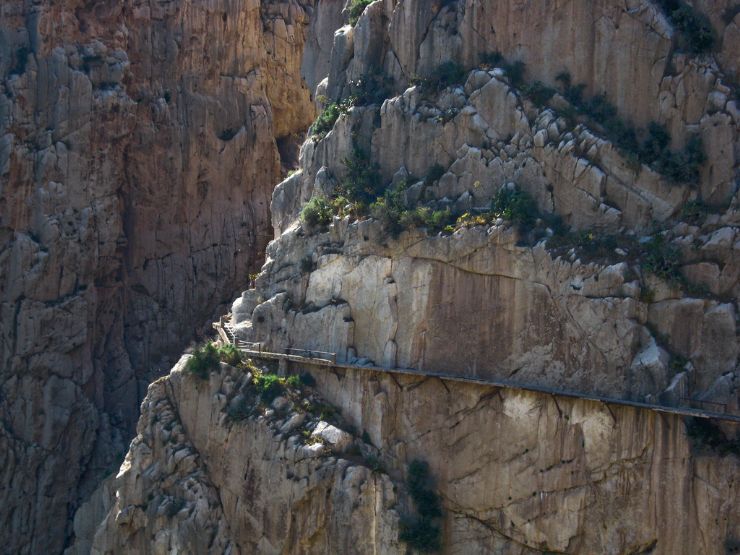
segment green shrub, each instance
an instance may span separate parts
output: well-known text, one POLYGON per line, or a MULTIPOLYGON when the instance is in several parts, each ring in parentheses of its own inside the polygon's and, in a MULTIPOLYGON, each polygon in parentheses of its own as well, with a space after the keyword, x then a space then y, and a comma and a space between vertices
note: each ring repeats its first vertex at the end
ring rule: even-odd
POLYGON ((504 59, 503 55, 497 51, 480 54, 480 64, 485 67, 491 68, 496 67, 501 64, 504 59))
POLYGON ((449 225, 455 223, 455 218, 450 209, 446 208, 443 210, 433 210, 428 207, 417 207, 412 209, 403 211, 400 216, 400 224, 403 229, 414 228, 423 228, 432 233, 436 233, 443 230, 449 225))
POLYGON ((608 257, 612 255, 615 248, 617 248, 617 239, 612 235, 605 235, 591 231, 584 230, 575 234, 576 239, 575 244, 583 250, 588 255, 594 257, 608 257))
POLYGON ((349 100, 329 103, 311 126, 309 134, 317 138, 322 138, 331 131, 338 118, 342 115, 348 113, 352 106, 352 102, 349 100))
POLYGON ((526 65, 521 61, 516 61, 511 63, 507 62, 503 63, 502 67, 512 86, 516 88, 521 88, 524 82, 524 77, 526 65))
POLYGON ((355 26, 367 6, 372 3, 373 0, 352 0, 348 8, 348 19, 351 26, 355 26))
POLYGON ((695 225, 701 224, 704 220, 709 212, 709 208, 706 204, 699 200, 694 200, 686 203, 682 208, 680 216, 682 220, 695 225))
MULTIPOLYGON (((380 458, 372 454, 370 454, 365 457, 365 461, 367 465, 373 473, 380 473, 385 472, 385 468, 380 458)), ((372 442, 366 441, 367 444, 372 442)))
POLYGON ((302 384, 308 387, 313 387, 316 385, 316 381, 314 377, 308 372, 302 372, 299 377, 301 384, 302 384))
POLYGON ((438 496, 431 488, 432 482, 428 465, 425 461, 414 460, 409 465, 407 486, 416 511, 416 516, 405 516, 401 521, 399 539, 422 552, 431 552, 438 551, 441 546, 441 529, 437 521, 442 515, 441 503, 438 496))
POLYGON ((331 206, 325 197, 321 196, 317 196, 311 198, 301 211, 300 216, 301 221, 312 227, 319 227, 328 225, 332 221, 333 215, 333 211, 331 206))
POLYGON ((237 403, 229 405, 226 411, 227 417, 232 421, 236 422, 245 420, 254 414, 254 408, 249 403, 246 398, 242 398, 237 403))
POLYGON ((540 107, 544 106, 555 94, 555 89, 550 87, 539 81, 535 81, 528 85, 524 85, 522 88, 522 93, 536 105, 540 107))
POLYGON ((694 183, 699 179, 699 175, 700 167, 704 162, 706 158, 703 149, 703 143, 701 139, 698 135, 694 135, 689 138, 683 151, 677 152, 665 148, 659 156, 652 160, 644 160, 657 171, 675 182, 694 183))
POLYGON ((300 388, 302 383, 300 377, 297 375, 292 375, 288 377, 287 377, 285 381, 285 385, 293 389, 297 389, 300 388))
POLYGON ((706 16, 687 3, 676 0, 661 0, 660 4, 667 13, 668 18, 676 30, 680 33, 679 42, 679 47, 691 53, 703 53, 711 51, 714 47, 716 42, 715 35, 711 24, 706 16))
POLYGON ((285 380, 275 374, 265 373, 255 373, 253 377, 253 382, 262 402, 269 405, 277 397, 284 393, 285 389, 285 380))
POLYGON ((425 518, 406 518, 401 520, 399 539, 407 543, 414 548, 426 553, 439 551, 441 547, 441 530, 440 526, 425 518))
POLYGON ((348 199, 355 202, 359 202, 363 204, 369 204, 373 201, 381 194, 383 184, 378 165, 373 162, 368 153, 354 144, 352 152, 349 157, 344 160, 344 164, 347 170, 347 174, 343 186, 344 192, 348 199))
POLYGON ((639 131, 618 116, 616 107, 609 102, 604 94, 597 95, 589 99, 584 98, 585 85, 573 85, 569 72, 560 72, 555 79, 561 83, 563 96, 571 103, 576 113, 587 117, 603 130, 605 135, 623 154, 635 161, 646 164, 672 181, 690 183, 698 179, 700 166, 705 160, 701 138, 695 135, 689 139, 683 151, 676 152, 669 149, 670 137, 665 126, 652 122, 646 130, 639 131), (642 143, 638 140, 638 135, 644 135, 642 143))
POLYGON ((681 253, 679 249, 666 241, 663 235, 658 234, 648 242, 644 244, 644 252, 642 260, 642 266, 644 270, 670 282, 677 284, 681 284, 684 280, 680 271, 681 265, 681 253))
POLYGON ((218 355, 220 360, 232 366, 238 366, 242 362, 243 358, 242 352, 233 344, 229 343, 218 347, 218 355))
POLYGON ((504 187, 496 194, 491 203, 491 211, 494 216, 510 221, 523 229, 527 229, 531 227, 539 216, 539 212, 536 204, 534 200, 529 194, 517 187, 512 188, 504 187))
POLYGON ((392 199, 392 195, 386 195, 379 198, 371 205, 370 210, 371 216, 381 222, 386 230, 395 238, 400 234, 404 227, 401 223, 401 218, 404 211, 403 207, 395 203, 392 199))
POLYGON ((740 455, 740 440, 728 438, 719 426, 714 422, 708 419, 702 418, 692 417, 685 419, 686 430, 694 448, 703 451, 707 450, 716 452, 721 455, 730 454, 740 455))
POLYGON ((437 163, 430 168, 430 169, 425 179, 425 184, 430 185, 438 181, 445 174, 445 170, 443 166, 437 163))
POLYGON ((349 82, 351 104, 354 106, 363 106, 373 104, 380 104, 391 95, 392 90, 393 80, 378 70, 370 72, 359 79, 349 82))
POLYGON ((219 368, 220 356, 219 350, 214 343, 208 342, 195 349, 192 355, 188 360, 185 367, 187 371, 201 379, 207 379, 210 372, 219 368))
POLYGON ((467 73, 463 66, 453 61, 447 61, 434 69, 427 78, 415 79, 411 81, 415 84, 418 84, 424 91, 437 92, 454 85, 462 84, 467 73))

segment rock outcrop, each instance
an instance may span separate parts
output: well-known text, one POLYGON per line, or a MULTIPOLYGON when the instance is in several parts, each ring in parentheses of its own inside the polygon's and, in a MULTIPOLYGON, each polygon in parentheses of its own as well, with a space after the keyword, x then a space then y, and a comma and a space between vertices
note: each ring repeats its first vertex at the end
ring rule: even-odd
POLYGON ((138 434, 114 483, 115 502, 95 535, 92 553, 111 553, 406 553, 404 544, 398 542, 399 519, 409 510, 404 479, 408 462, 419 459, 428 461, 444 511, 441 552, 523 554, 545 553, 719 553, 738 538, 738 456, 705 445, 705 435, 693 433, 681 417, 613 405, 429 379, 356 370, 331 371, 314 367, 315 387, 342 415, 342 426, 362 431, 362 441, 311 416, 305 409, 320 402, 314 393, 303 393, 304 401, 278 398, 270 406, 260 406, 250 392, 251 373, 223 365, 204 382, 184 372, 185 358, 164 378, 151 385, 143 405, 138 434))
MULTIPOLYGON (((621 60, 630 49, 615 48, 609 79, 600 79, 608 61, 594 54, 594 65, 572 62, 579 72, 560 79, 566 87, 547 88, 545 71, 570 70, 571 49, 545 67, 541 55, 508 48, 505 35, 486 43, 488 49, 501 48, 501 54, 476 62, 468 51, 485 52, 463 23, 486 10, 474 2, 431 6, 423 34, 407 12, 414 3, 372 3, 355 26, 337 31, 329 76, 324 84, 330 101, 349 103, 327 133, 313 135, 301 148, 301 171, 278 185, 272 200, 272 219, 276 234, 250 303, 233 305, 233 319, 242 338, 274 348, 307 348, 335 352, 340 360, 450 372, 678 405, 690 398, 716 402, 730 411, 738 411, 737 376, 739 346, 737 333, 738 261, 738 110, 731 91, 732 71, 722 72, 721 58, 672 52, 672 31, 657 8, 637 1, 629 10, 617 9, 616 3, 587 3, 572 20, 582 22, 599 12, 598 25, 619 27, 621 33, 641 22, 640 55, 621 60), (392 201, 418 220, 418 210, 452 216, 450 228, 439 235, 427 221, 393 231, 368 201, 350 192, 379 183, 401 197, 397 202, 381 190, 370 195, 382 200, 381 214, 392 201), (621 65, 635 71, 652 56, 672 62, 648 83, 630 80, 627 90, 644 92, 631 103, 607 88, 606 96, 587 98, 594 82, 603 84, 621 73, 621 65), (481 217, 505 189, 523 191, 534 201, 529 231, 505 218, 481 217), (647 162, 639 137, 630 145, 624 138, 643 110, 657 120, 649 133, 666 134, 663 158, 647 162), (319 195, 351 203, 323 227, 297 222, 299 212, 308 200, 319 195), (691 170, 680 146, 689 134, 701 143, 701 161, 691 170), (378 83, 382 71, 387 99, 369 96, 361 80, 378 83), (448 58, 434 58, 431 46, 444 27, 448 58), (699 80, 706 84, 676 96, 678 84, 699 80), (406 42, 393 33, 402 20, 411 31, 406 42), (404 90, 411 74, 417 71, 416 85, 404 90), (519 67, 506 56, 515 56, 527 64, 519 67), (584 84, 574 94, 576 78, 584 84)), ((544 14, 536 23, 545 27, 538 36, 581 36, 544 14)), ((581 41, 599 52, 606 38, 581 41)), ((500 2, 485 17, 503 18, 500 2)))
POLYGON ((94 539, 92 553, 307 553, 403 553, 398 541, 398 501, 393 483, 385 473, 372 470, 363 461, 358 448, 353 461, 343 456, 359 439, 311 414, 312 406, 320 406, 320 400, 311 395, 300 395, 292 401, 282 396, 261 407, 251 388, 252 374, 226 365, 203 381, 184 372, 187 356, 179 362, 168 377, 152 384, 144 401, 137 435, 115 481, 116 501, 94 539))
POLYGON ((289 157, 294 134, 308 127, 315 110, 300 73, 312 2, 135 2, 66 0, 62 2, 28 2, 9 0, 0 5, 0 390, 0 464, 5 469, 0 484, 0 524, 8 553, 60 553, 69 534, 69 517, 105 472, 117 466, 138 419, 138 406, 150 381, 171 365, 171 360, 260 265, 270 233, 269 206, 271 189, 281 176, 281 152, 289 157))
POLYGON ((64 535, 34 538, 33 528, 79 504, 111 445, 95 439, 126 431, 134 416, 122 408, 144 388, 146 365, 218 305, 258 262, 269 222, 274 232, 261 273, 230 307, 236 337, 274 351, 293 348, 328 352, 357 369, 309 368, 316 384, 297 393, 263 403, 254 369, 219 366, 203 382, 183 371, 187 358, 149 387, 134 441, 117 476, 104 482, 75 517, 72 552, 405 553, 411 508, 408 463, 427 460, 441 504, 442 553, 717 553, 738 547, 738 426, 573 398, 361 370, 361 365, 427 370, 672 406, 692 406, 740 415, 738 388, 740 245, 738 63, 740 14, 729 0, 677 2, 638 0, 573 0, 567 3, 471 0, 389 0, 385 1, 247 2, 205 7, 174 3, 51 10, 21 21, 21 8, 2 8, 25 32, 0 44, 31 45, 11 58, 0 113, 8 124, 0 151, 0 170, 19 195, 2 197, 10 276, 3 292, 3 359, 12 370, 3 387, 9 477, 41 475, 40 485, 20 487, 53 497, 54 504, 19 500, 4 517, 18 552, 57 551, 64 535), (299 168, 276 186, 268 212, 266 184, 298 159, 299 168), (68 36, 49 29, 51 19, 81 22, 68 36), (340 412, 334 423, 309 409, 327 401, 340 412), (307 128, 315 107, 322 113, 297 154, 297 132, 307 128), (72 438, 79 453, 48 457, 72 438), (87 164, 79 149, 110 148, 87 164), (69 175, 83 176, 84 192, 64 185, 69 175), (98 244, 93 263, 79 243, 98 244), (27 417, 43 400, 46 419, 27 417), (67 484, 50 481, 64 463, 67 484), (83 483, 77 497, 59 496, 83 483), (160 188, 174 174, 177 188, 160 188), (71 272, 71 259, 87 272, 71 272))

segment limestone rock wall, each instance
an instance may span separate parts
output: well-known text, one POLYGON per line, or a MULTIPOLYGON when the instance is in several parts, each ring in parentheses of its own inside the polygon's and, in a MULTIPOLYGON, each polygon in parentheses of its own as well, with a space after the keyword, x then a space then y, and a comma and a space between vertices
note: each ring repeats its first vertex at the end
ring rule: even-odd
MULTIPOLYGON (((115 447, 131 428, 150 363, 189 333, 256 268, 270 222, 275 234, 254 289, 244 291, 230 311, 239 337, 274 349, 307 348, 335 352, 340 360, 494 377, 674 405, 694 399, 738 413, 738 116, 737 91, 738 15, 727 0, 692 2, 710 19, 718 43, 712 54, 680 53, 680 37, 658 5, 644 0, 576 0, 569 2, 379 0, 369 5, 354 27, 345 25, 342 2, 76 3, 48 7, 3 4, 4 96, 0 96, 2 197, 3 323, 3 447, 8 457, 2 518, 16 552, 59 552, 66 537, 80 539, 70 552, 210 552, 245 553, 402 552, 398 537, 406 463, 418 457, 429 461, 444 503, 445 553, 715 553, 738 542, 736 456, 689 441, 684 421, 644 411, 426 380, 316 370, 316 393, 337 406, 357 434, 345 443, 380 453, 387 472, 373 472, 342 447, 308 449, 299 407, 282 404, 233 422, 228 414, 249 380, 241 371, 223 367, 202 384, 177 369, 150 386, 135 438, 118 475, 95 494, 64 533, 35 534, 44 523, 64 520, 92 488, 115 447), (503 219, 436 234, 418 226, 394 235, 369 214, 337 216, 326 227, 302 224, 298 212, 311 197, 336 195, 349 177, 345 161, 358 147, 384 187, 405 184, 404 203, 460 213, 484 210, 502 189, 527 191, 541 215, 558 216, 571 233, 559 248, 543 241, 555 232, 538 222, 542 235, 525 234, 503 219), (589 97, 603 92, 625 122, 644 128, 652 119, 666 126, 674 152, 699 135, 705 157, 693 182, 673 181, 609 141, 598 122, 562 116, 570 106, 562 94, 548 106, 531 102, 506 69, 480 59, 493 51, 526 64, 525 81, 554 85, 556 72, 568 71, 589 97), (276 186, 268 213, 269 188, 294 159, 296 137, 324 102, 348 98, 360 80, 376 75, 388 80, 387 98, 344 109, 327 134, 307 138, 299 152, 300 170, 276 186), (465 78, 431 91, 415 84, 447 60, 463 65, 465 78), (647 245, 659 241, 669 247, 671 275, 646 263, 647 245), (596 255, 567 239, 616 236, 621 246, 596 255), (53 499, 42 503, 12 494, 19 489, 53 499)), ((727 425, 723 442, 737 441, 738 429, 727 425)))
MULTIPOLYGON (((254 290, 245 291, 232 305, 232 320, 241 339, 263 343, 268 349, 301 348, 334 352, 341 361, 494 378, 671 405, 691 404, 738 414, 738 180, 739 126, 735 80, 737 15, 727 3, 696 3, 713 24, 718 47, 712 53, 693 55, 680 51, 681 38, 657 5, 650 2, 375 2, 369 5, 355 26, 337 30, 328 77, 316 88, 335 102, 357 93, 358 82, 384 75, 388 96, 344 109, 329 132, 308 139, 301 148, 299 172, 276 186, 272 202, 273 240, 254 290), (400 187, 404 207, 481 214, 501 190, 518 186, 533 198, 543 219, 558 216, 571 233, 558 247, 550 227, 537 237, 502 219, 439 233, 414 226, 394 234, 371 212, 336 215, 328 225, 311 226, 297 217, 311 197, 345 195, 352 175, 346 162, 360 148, 366 155, 361 161, 385 188, 400 187), (588 96, 603 93, 628 125, 664 124, 676 152, 692 134, 702 138, 704 158, 695 178, 678 182, 636 158, 609 138, 598 121, 564 116, 572 106, 562 94, 547 103, 534 101, 523 88, 537 80, 554 86, 556 73, 567 70, 588 96), (435 88, 422 80, 448 60, 466 69, 460 81, 435 88), (671 252, 670 272, 659 270, 649 249, 657 241, 671 252), (600 237, 614 238, 606 252, 591 253, 583 244, 600 237), (505 64, 525 61, 524 86, 516 84, 505 64), (499 50, 506 60, 481 64, 480 54, 499 50), (702 206, 698 218, 689 208, 702 206)), ((651 413, 514 393, 385 376, 370 378, 358 371, 318 372, 318 389, 384 452, 397 472, 415 456, 431 460, 447 507, 445 553, 636 553, 715 553, 735 545, 739 525, 734 515, 737 457, 699 449, 687 439, 685 422, 651 413), (711 530, 707 535, 675 533, 678 521, 685 530, 711 530), (577 460, 589 477, 578 484, 577 460)), ((727 442, 737 442, 738 427, 727 426, 727 442)))
POLYGON ((332 373, 316 369, 317 387, 358 430, 365 430, 389 469, 402 470, 408 461, 419 458, 428 461, 445 509, 442 553, 466 554, 477 553, 525 554, 546 553, 721 553, 735 545, 740 530, 737 456, 706 451, 687 438, 685 421, 678 417, 627 408, 537 394, 355 370, 332 373))
MULTIPOLYGON (((642 126, 658 116, 673 121, 672 127, 679 128, 682 112, 695 101, 686 97, 706 94, 705 86, 713 84, 705 69, 684 71, 682 65, 683 55, 674 60, 678 34, 657 4, 646 0, 578 0, 562 4, 508 0, 493 3, 477 0, 442 2, 435 0, 417 0, 398 2, 389 0, 376 7, 375 12, 385 22, 384 39, 388 51, 370 51, 378 55, 355 58, 346 70, 352 75, 371 65, 380 63, 388 73, 406 82, 414 75, 424 75, 446 60, 455 59, 468 66, 478 64, 481 54, 499 51, 512 59, 524 61, 532 77, 552 84, 558 71, 569 70, 575 82, 587 84, 587 90, 594 94, 603 92, 626 114, 642 126), (676 81, 680 90, 677 95, 669 93, 670 83, 676 81)), ((729 0, 693 2, 711 20, 717 43, 715 60, 729 79, 736 79, 738 60, 738 15, 729 0)), ((698 123, 699 112, 689 109, 690 116, 682 125, 698 123)), ((360 36, 365 30, 360 23, 355 36, 360 36)), ((372 16, 364 25, 373 26, 372 16)))
POLYGON ((302 428, 309 422, 301 403, 287 403, 281 398, 238 421, 229 420, 228 411, 247 389, 250 375, 224 365, 204 382, 184 372, 184 358, 167 377, 152 384, 143 405, 138 434, 112 486, 116 499, 94 537, 92 553, 159 553, 173 550, 203 553, 407 553, 405 544, 398 542, 398 521, 407 509, 404 481, 407 465, 412 460, 427 460, 443 507, 441 553, 494 553, 524 555, 540 553, 596 553, 715 554, 735 545, 740 531, 737 456, 710 447, 687 435, 687 423, 680 417, 624 407, 523 392, 364 371, 309 368, 317 383, 313 389, 340 411, 343 421, 363 436, 326 445, 306 444, 302 428), (372 471, 346 447, 353 442, 376 454, 383 471, 372 471))
POLYGON ((116 467, 138 418, 138 407, 149 381, 170 365, 171 358, 260 265, 269 235, 269 205, 272 186, 281 176, 280 142, 306 128, 315 114, 309 92, 299 75, 312 2, 262 2, 249 0, 204 2, 77 1, 41 2, 9 0, 0 5, 0 416, 0 465, 5 469, 0 484, 0 526, 8 553, 60 553, 70 532, 68 519, 104 473, 116 467))
POLYGON ((183 358, 169 376, 152 384, 142 406, 137 435, 114 482, 115 502, 94 538, 92 553, 154 553, 171 552, 208 553, 404 553, 398 542, 398 499, 391 478, 341 455, 353 440, 347 433, 334 429, 341 442, 307 444, 302 432, 309 421, 302 404, 284 406, 285 398, 278 398, 273 405, 281 408, 256 408, 253 415, 234 422, 227 417, 228 408, 248 389, 249 374, 226 366, 202 382, 182 370, 187 358, 183 358))
MULTIPOLYGON (((738 264, 738 109, 723 72, 719 53, 691 56, 674 51, 670 39, 658 58, 670 57, 672 70, 662 69, 655 83, 660 90, 684 91, 667 104, 687 116, 674 126, 649 94, 617 107, 635 122, 643 108, 664 124, 677 144, 688 129, 702 138, 704 159, 694 180, 677 181, 644 164, 607 138, 596 120, 568 121, 566 99, 556 94, 550 106, 533 102, 502 67, 480 64, 447 88, 406 87, 403 75, 394 72, 394 62, 426 73, 443 59, 476 65, 460 53, 474 43, 460 19, 484 8, 475 3, 430 4, 419 20, 409 16, 411 3, 374 2, 354 26, 337 30, 326 90, 333 99, 356 93, 356 80, 382 69, 392 82, 386 99, 345 110, 328 134, 307 139, 301 150, 301 171, 278 185, 272 199, 272 219, 276 235, 255 291, 233 305, 233 319, 243 338, 277 348, 308 348, 336 352, 340 360, 463 373, 672 404, 686 403, 689 398, 717 402, 726 410, 738 410, 737 377, 739 347, 737 330, 738 264), (455 214, 484 212, 502 187, 515 185, 532 196, 542 214, 556 215, 575 234, 558 249, 540 238, 528 239, 504 221, 439 235, 412 228, 396 237, 375 218, 337 216, 326 229, 314 229, 297 221, 300 209, 314 196, 332 197, 344 191, 349 175, 346 161, 357 147, 364 150, 386 188, 402 185, 405 206, 450 210, 455 214), (677 274, 672 281, 651 271, 644 247, 657 237, 671 245, 677 274), (428 41, 446 21, 438 59, 425 62, 423 46, 416 55, 393 31, 402 20, 408 43, 428 41), (579 247, 580 237, 609 237, 631 244, 596 256, 579 247), (687 205, 703 205, 704 215, 697 220, 686 215, 687 205), (682 88, 698 79, 708 87, 682 88)), ((614 17, 666 23, 652 5, 595 2, 581 9, 606 11, 599 25, 614 17)), ((554 37, 578 34, 562 18, 541 16, 534 25, 566 51, 551 64, 565 64, 575 53, 554 37)), ((526 63, 525 84, 544 77, 541 57, 492 41, 487 46, 526 63)), ((656 29, 644 23, 631 44, 641 44, 641 52, 619 62, 628 71, 638 71, 655 48, 647 46, 656 29)), ((573 81, 608 83, 599 71, 579 74, 573 81)), ((651 90, 648 85, 622 75, 624 90, 651 90)), ((579 42, 599 50, 607 39, 597 35, 579 42)), ((505 2, 488 7, 502 18, 505 2)), ((571 19, 585 25, 589 18, 580 12, 571 19)), ((596 67, 574 61, 582 73, 596 67)), ((512 8, 512 21, 523 14, 512 8)))
MULTIPOLYGON (((340 360, 363 363, 369 360, 380 366, 423 369, 479 377, 488 377, 641 400, 680 403, 680 397, 704 394, 719 382, 734 384, 738 356, 734 304, 715 299, 668 297, 649 303, 640 292, 643 288, 627 260, 610 263, 583 263, 556 257, 542 247, 518 246, 515 231, 505 226, 462 230, 449 237, 428 237, 421 233, 410 233, 390 242, 378 222, 341 223, 329 233, 305 238, 293 227, 268 249, 270 260, 261 279, 271 280, 268 290, 259 290, 269 300, 257 306, 238 328, 245 339, 264 342, 269 349, 304 348, 336 352, 340 360), (674 382, 680 371, 670 365, 668 353, 680 353, 693 362, 678 391, 674 382), (313 270, 306 273, 304 260, 316 262, 313 270)), ((714 400, 737 410, 736 385, 718 389, 714 400)))

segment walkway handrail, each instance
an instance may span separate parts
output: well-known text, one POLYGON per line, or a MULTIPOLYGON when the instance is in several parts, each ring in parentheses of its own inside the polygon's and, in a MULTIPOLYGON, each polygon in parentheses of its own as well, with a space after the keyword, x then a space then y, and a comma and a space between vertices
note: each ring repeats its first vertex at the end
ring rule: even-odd
MULTIPOLYGON (((390 368, 349 364, 336 361, 336 353, 332 353, 290 348, 285 351, 313 354, 332 355, 328 358, 305 356, 288 353, 279 353, 262 350, 262 343, 251 344, 260 346, 258 350, 242 348, 239 343, 248 344, 238 339, 235 344, 247 355, 265 359, 281 359, 292 362, 357 370, 406 375, 425 378, 430 377, 448 381, 493 387, 526 391, 563 397, 574 398, 607 404, 625 406, 646 410, 683 416, 726 421, 740 423, 740 415, 735 415, 685 407, 674 407, 616 398, 595 394, 588 394, 536 385, 527 385, 498 379, 470 377, 431 371, 421 371, 413 369, 390 368)), ((222 338, 228 334, 222 332, 222 322, 212 324, 222 338)), ((707 402, 722 406, 722 403, 707 402)))
POLYGON ((287 354, 295 354, 301 356, 305 356, 305 358, 312 358, 324 360, 328 360, 336 364, 336 353, 320 351, 303 349, 291 348, 286 348, 287 354), (301 353, 305 353, 305 355, 301 355, 301 353))

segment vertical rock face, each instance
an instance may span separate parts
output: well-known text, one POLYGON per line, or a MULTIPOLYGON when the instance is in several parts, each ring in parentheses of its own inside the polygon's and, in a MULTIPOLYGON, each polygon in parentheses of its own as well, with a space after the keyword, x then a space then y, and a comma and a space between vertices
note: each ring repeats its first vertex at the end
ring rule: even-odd
POLYGON ((329 75, 321 86, 331 100, 355 103, 327 129, 305 141, 301 151, 301 172, 278 184, 272 202, 272 218, 277 238, 268 248, 268 259, 248 303, 235 303, 232 316, 242 338, 277 349, 295 347, 336 352, 339 359, 496 378, 642 400, 677 403, 691 396, 737 411, 737 362, 740 349, 736 324, 738 285, 738 188, 739 116, 733 66, 724 54, 726 45, 735 43, 733 12, 724 5, 706 6, 715 51, 696 55, 672 13, 649 2, 572 2, 566 7, 550 3, 525 8, 520 2, 372 2, 354 26, 336 32, 329 75), (689 136, 702 141, 702 160, 688 177, 667 171, 665 163, 645 162, 646 126, 665 130, 663 159, 677 160, 682 171, 690 166, 681 151, 689 136), (519 188, 532 198, 530 231, 491 214, 491 204, 502 191, 519 188), (324 195, 343 204, 323 227, 297 221, 300 209, 313 197, 324 195), (450 214, 448 230, 423 219, 424 214, 450 214), (360 201, 352 190, 378 187, 360 201), (359 149, 364 173, 350 167, 359 149), (562 225, 570 229, 562 242, 554 236, 562 225), (690 215, 691 206, 701 206, 699 218, 690 215))
POLYGON ((124 449, 138 416, 138 405, 149 381, 235 291, 260 264, 270 234, 269 207, 271 189, 282 173, 279 145, 288 144, 292 134, 306 127, 314 116, 309 93, 299 77, 311 2, 197 1, 137 2, 66 0, 58 3, 9 0, 0 5, 0 406, 1 528, 8 553, 59 553, 69 532, 67 521, 75 507, 124 449))
MULTIPOLYGON (((73 535, 69 523, 45 535, 50 522, 64 523, 133 427, 134 407, 155 365, 257 268, 271 221, 275 234, 256 284, 231 306, 237 337, 273 348, 333 351, 342 362, 431 370, 673 405, 698 402, 738 412, 737 298, 740 291, 738 168, 740 116, 736 91, 739 14, 727 0, 691 2, 713 27, 714 51, 696 54, 675 15, 651 1, 379 0, 369 4, 353 26, 343 25, 342 1, 72 2, 30 6, 14 0, 1 6, 0 176, 3 389, 0 451, 6 459, 0 520, 15 553, 58 552, 73 535), (296 154, 296 132, 308 127, 313 111, 309 90, 337 104, 296 154), (334 201, 314 224, 298 215, 312 196, 334 201), (268 210, 270 185, 296 157, 301 169, 277 185, 268 210)), ((442 549, 448 553, 717 553, 737 546, 737 425, 703 427, 692 441, 681 418, 551 396, 425 380, 321 369, 308 407, 296 398, 250 405, 257 384, 246 370, 220 366, 203 383, 182 372, 184 362, 149 388, 136 434, 119 474, 95 492, 75 520, 73 552, 394 553, 407 549, 398 539, 408 502, 403 479, 412 458, 428 460, 445 511, 442 549), (335 428, 309 411, 323 397, 338 407, 348 427, 335 428)))
POLYGON ((686 424, 679 416, 562 397, 355 369, 311 368, 316 384, 290 400, 280 396, 270 405, 260 404, 254 396, 252 373, 223 364, 203 380, 187 372, 184 357, 168 376, 152 384, 143 404, 137 435, 107 497, 109 510, 91 540, 93 554, 222 553, 318 554, 325 553, 392 554, 409 552, 398 531, 409 514, 407 464, 414 459, 428 462, 443 509, 441 553, 527 555, 542 553, 596 553, 715 554, 734 547, 740 530, 737 456, 710 448, 701 437, 688 437, 686 424), (313 417, 311 407, 326 406, 317 392, 342 414, 340 427, 361 431, 361 439, 313 417))
POLYGON ((253 396, 249 372, 224 365, 203 381, 183 370, 187 359, 183 358, 168 376, 151 385, 144 402, 137 435, 114 483, 119 494, 91 544, 93 553, 229 553, 233 554, 268 553, 369 553, 400 554, 404 552, 398 541, 398 497, 389 475, 369 469, 357 452, 352 461, 342 454, 359 441, 346 432, 323 421, 307 442, 307 427, 314 418, 305 407, 318 406, 320 400, 314 396, 290 400, 279 396, 270 407, 259 406, 253 396), (238 416, 234 407, 244 407, 238 416))

